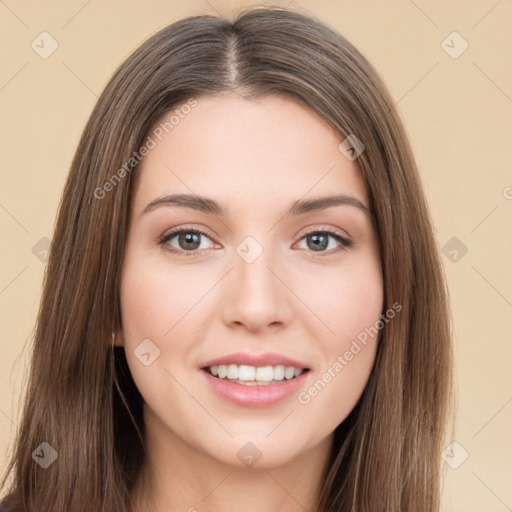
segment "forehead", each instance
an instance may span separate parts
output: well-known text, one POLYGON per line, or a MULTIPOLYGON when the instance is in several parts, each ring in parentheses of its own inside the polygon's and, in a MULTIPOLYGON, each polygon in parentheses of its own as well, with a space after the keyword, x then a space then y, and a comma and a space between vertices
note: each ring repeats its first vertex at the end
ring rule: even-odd
POLYGON ((340 137, 318 114, 290 99, 277 96, 268 96, 257 99, 245 99, 233 93, 220 96, 200 96, 195 99, 195 106, 181 109, 179 105, 160 117, 148 134, 154 143, 139 166, 135 198, 136 207, 140 209, 141 203, 167 193, 192 193, 215 197, 224 203, 259 208, 269 206, 277 202, 289 202, 306 196, 339 193, 349 194, 366 203, 366 188, 356 162, 347 159, 339 149, 340 137))

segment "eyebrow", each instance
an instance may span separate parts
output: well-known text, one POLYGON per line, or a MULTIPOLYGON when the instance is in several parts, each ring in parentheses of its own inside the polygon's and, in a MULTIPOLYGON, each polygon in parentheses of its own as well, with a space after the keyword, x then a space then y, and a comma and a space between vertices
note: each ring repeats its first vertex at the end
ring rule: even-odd
MULTIPOLYGON (((214 200, 206 197, 193 194, 174 194, 160 197, 150 202, 144 209, 142 215, 162 206, 174 206, 193 209, 208 214, 220 216, 226 216, 226 211, 221 204, 214 200)), ((371 218, 371 213, 368 207, 364 205, 361 201, 354 197, 342 194, 305 200, 298 200, 294 202, 286 214, 296 216, 315 211, 323 210, 334 206, 345 205, 352 206, 362 211, 371 218)))

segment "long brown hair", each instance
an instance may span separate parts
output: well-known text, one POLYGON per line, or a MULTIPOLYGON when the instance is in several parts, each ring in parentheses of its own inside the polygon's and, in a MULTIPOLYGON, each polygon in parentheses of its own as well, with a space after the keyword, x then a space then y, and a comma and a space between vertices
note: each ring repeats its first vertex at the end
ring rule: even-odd
POLYGON ((275 93, 298 102, 323 117, 343 139, 353 133, 366 145, 357 162, 366 183, 380 248, 384 285, 384 312, 397 302, 403 311, 381 331, 375 364, 363 395, 349 416, 335 431, 333 452, 318 507, 321 512, 433 512, 439 510, 441 475, 440 457, 445 429, 450 418, 452 389, 452 350, 447 291, 430 218, 412 151, 392 99, 378 73, 350 42, 313 16, 288 9, 260 6, 244 10, 231 20, 205 15, 188 17, 164 28, 146 41, 115 72, 98 101, 86 125, 71 166, 57 218, 37 323, 25 402, 13 452, 1 488, 8 491, 14 510, 53 512, 123 512, 131 510, 130 492, 145 459, 142 399, 130 375, 122 347, 113 349, 111 332, 122 327, 119 303, 119 280, 137 155, 155 121, 165 112, 205 95, 233 91, 252 99, 275 93), (34 450, 48 449, 47 442, 59 457, 46 469, 35 462, 34 450))

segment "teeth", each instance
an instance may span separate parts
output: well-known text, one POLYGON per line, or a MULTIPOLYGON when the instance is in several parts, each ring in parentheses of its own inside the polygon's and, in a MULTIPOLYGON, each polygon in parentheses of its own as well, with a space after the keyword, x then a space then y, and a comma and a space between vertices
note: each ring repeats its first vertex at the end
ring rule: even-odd
MULTIPOLYGON (((274 380, 276 380, 280 381, 284 379, 285 375, 285 368, 283 365, 279 365, 279 366, 274 367, 273 372, 274 370, 274 380)), ((300 372, 302 371, 300 370, 296 370, 300 372)))
MULTIPOLYGON (((255 380, 268 382, 272 380, 273 380, 274 374, 274 368, 271 366, 266 366, 264 367, 257 367, 256 370, 256 378, 255 380)), ((253 380, 255 379, 250 379, 253 380)))
POLYGON ((295 368, 291 367, 286 367, 285 370, 285 375, 284 375, 286 379, 290 379, 294 377, 295 375, 295 368))
POLYGON ((230 379, 237 379, 238 377, 238 366, 234 364, 230 364, 227 368, 227 378, 230 379))
MULTIPOLYGON (((256 379, 256 376, 259 370, 254 367, 246 365, 241 365, 238 367, 238 371, 236 371, 236 365, 232 365, 235 366, 235 379, 237 378, 241 380, 248 381, 252 381, 256 379)), ((260 380, 262 379, 257 379, 260 380)))
POLYGON ((231 365, 216 365, 209 368, 212 375, 222 379, 236 380, 248 382, 255 382, 269 383, 272 381, 281 381, 284 379, 289 380, 302 374, 304 370, 292 367, 286 367, 282 365, 275 366, 253 367, 255 366, 230 364, 231 365))

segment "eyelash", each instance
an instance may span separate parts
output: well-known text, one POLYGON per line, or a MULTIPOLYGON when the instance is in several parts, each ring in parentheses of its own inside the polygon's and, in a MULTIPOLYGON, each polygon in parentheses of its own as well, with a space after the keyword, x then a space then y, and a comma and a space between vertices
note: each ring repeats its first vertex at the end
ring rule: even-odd
MULTIPOLYGON (((185 233, 190 233, 199 234, 211 239, 211 236, 206 232, 200 229, 183 227, 165 234, 159 239, 159 244, 168 252, 182 256, 188 257, 197 255, 197 253, 202 251, 202 249, 198 249, 191 251, 178 250, 174 248, 169 248, 168 242, 177 235, 185 233)), ((327 234, 334 238, 341 244, 339 248, 332 250, 315 253, 315 251, 311 251, 315 257, 323 257, 326 255, 331 255, 341 251, 345 251, 353 245, 352 241, 339 234, 337 231, 329 228, 318 229, 307 232, 301 238, 301 240, 309 235, 316 234, 327 234)))

